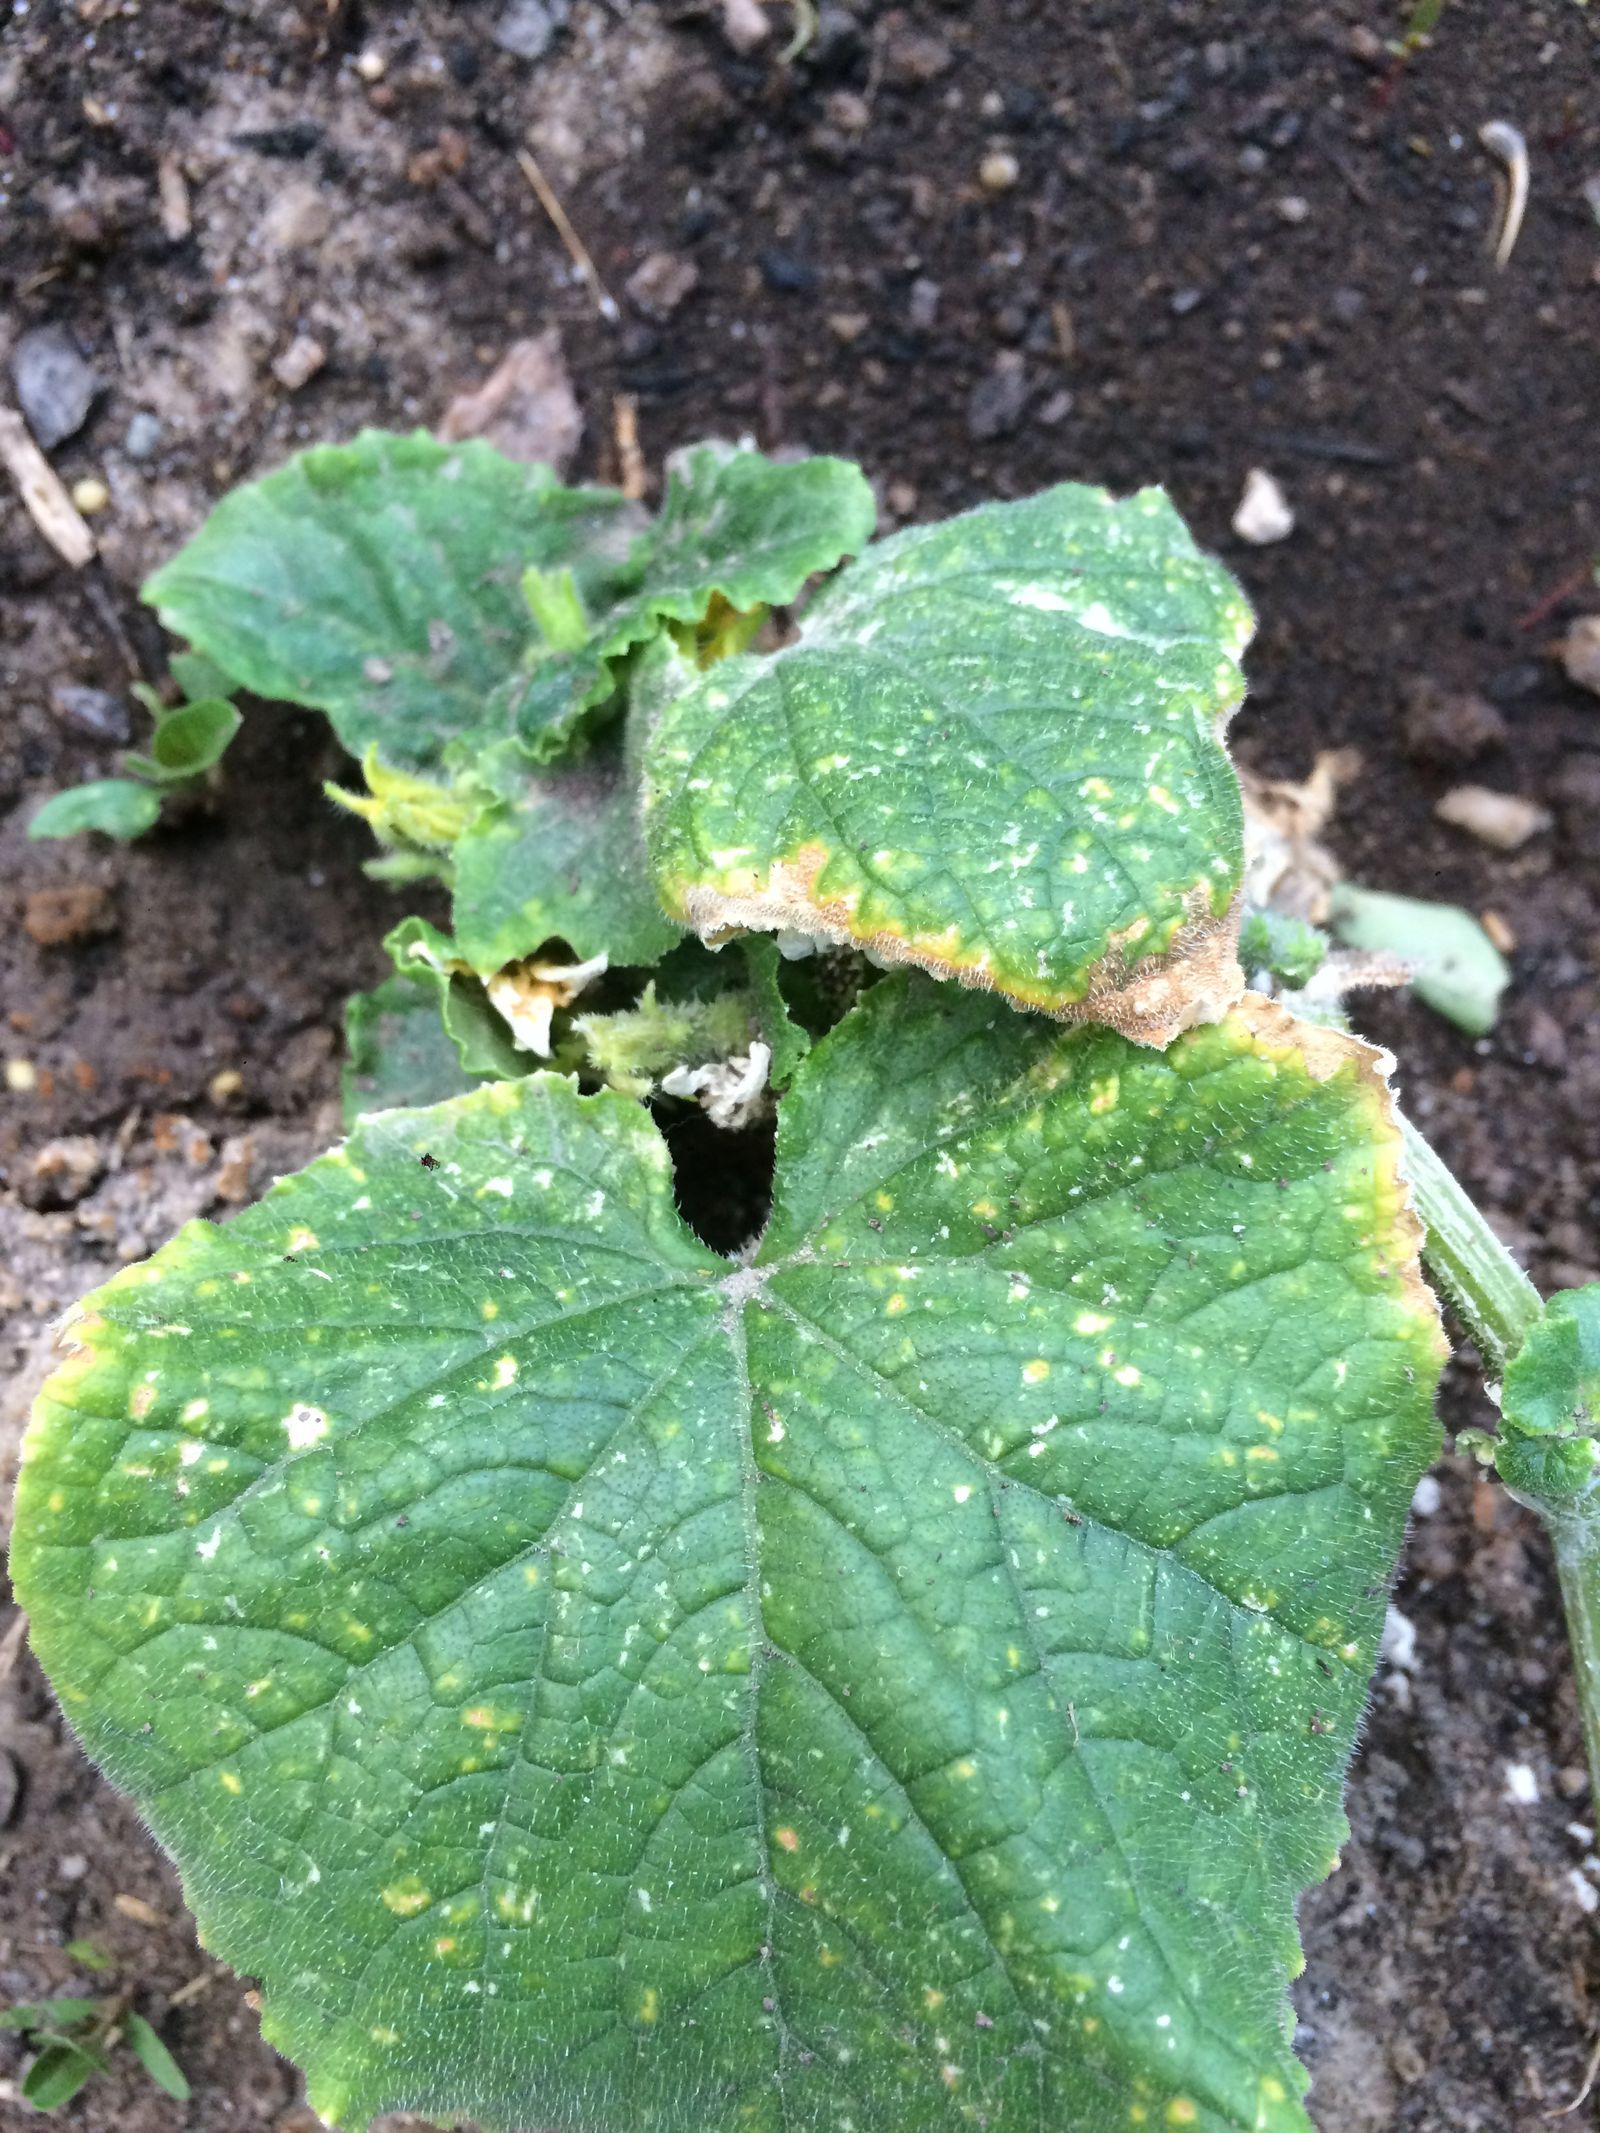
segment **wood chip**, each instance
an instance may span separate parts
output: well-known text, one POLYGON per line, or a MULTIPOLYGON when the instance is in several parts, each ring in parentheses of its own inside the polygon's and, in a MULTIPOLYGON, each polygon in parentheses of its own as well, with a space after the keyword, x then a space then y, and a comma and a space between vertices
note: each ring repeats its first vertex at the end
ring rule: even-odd
POLYGON ((171 2008, 182 2006, 197 1998, 216 1981, 213 1973, 205 1972, 192 1978, 169 1995, 168 2004, 171 2008))
POLYGON ((1516 949, 1516 936, 1512 927, 1500 913, 1491 908, 1480 913, 1480 922, 1494 945, 1502 954, 1509 955, 1516 949))
POLYGON ((113 1907, 123 1916, 135 1922, 152 1928, 164 1926, 167 1922, 164 1914, 142 1899, 131 1894, 119 1892, 113 1896, 113 1907))
POLYGON ((1463 830, 1499 850, 1513 851, 1551 825, 1552 817, 1547 809, 1521 796, 1498 792, 1483 786, 1462 785, 1446 793, 1435 806, 1436 817, 1463 830))
POLYGON ((638 437, 638 406, 636 397, 630 394, 617 394, 613 404, 613 428, 619 463, 621 487, 626 498, 631 501, 643 500, 648 488, 648 473, 638 437))
POLYGON ((189 189, 186 178, 176 154, 169 152, 160 157, 158 164, 158 209, 161 229, 169 241, 177 244, 191 233, 192 219, 189 189))
POLYGON ((32 438, 20 414, 10 407, 0 407, 0 457, 38 531, 73 569, 82 569, 96 554, 95 538, 56 474, 32 438))

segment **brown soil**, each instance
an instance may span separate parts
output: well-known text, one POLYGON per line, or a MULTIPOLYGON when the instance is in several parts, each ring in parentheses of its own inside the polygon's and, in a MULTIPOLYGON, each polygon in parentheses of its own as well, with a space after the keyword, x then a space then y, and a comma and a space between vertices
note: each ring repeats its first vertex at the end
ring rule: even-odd
MULTIPOLYGON (((493 44, 501 2, 34 0, 0 38, 0 190, 10 331, 56 319, 76 333, 106 384, 87 426, 52 455, 65 479, 103 478, 102 563, 75 577, 11 507, 0 521, 0 758, 6 1090, 0 1097, 10 1381, 0 1419, 3 1470, 58 1307, 192 1212, 225 1210, 332 1134, 341 998, 380 970, 379 934, 403 906, 360 876, 364 834, 320 798, 332 757, 317 721, 255 714, 213 807, 130 850, 25 844, 21 827, 41 797, 112 762, 49 708, 55 682, 122 690, 150 643, 133 588, 227 483, 360 422, 430 422, 519 335, 557 324, 589 427, 578 469, 614 478, 613 395, 634 394, 647 458, 709 432, 860 457, 894 518, 930 516, 1063 477, 1161 483, 1244 579, 1263 617, 1238 746, 1259 768, 1301 775, 1319 746, 1354 742, 1367 758, 1334 833, 1352 876, 1497 912, 1516 937, 1516 986, 1497 1035, 1476 1045, 1398 996, 1360 1015, 1399 1054, 1408 1102, 1543 1281, 1591 1279, 1600 1261, 1600 705, 1564 681, 1547 647, 1592 589, 1522 620, 1600 548, 1594 429, 1600 248, 1581 184, 1600 168, 1594 10, 1452 0, 1433 45, 1403 69, 1353 52, 1351 31, 1395 32, 1395 0, 984 0, 984 6, 828 4, 809 52, 780 65, 787 28, 745 59, 730 51, 715 7, 578 0, 550 53, 531 63, 493 44), (1433 803, 1462 772, 1404 752, 1402 693, 1416 675, 1488 695, 1509 733, 1469 774, 1547 802, 1557 826, 1508 858, 1435 821, 1433 803), (660 249, 694 260, 699 283, 668 317, 601 322, 511 157, 528 136, 613 288, 660 249), (1485 259, 1496 186, 1477 128, 1514 119, 1533 155, 1532 208, 1508 270, 1485 259), (1228 520, 1251 465, 1284 482, 1299 522, 1279 547, 1243 549, 1228 520), (160 158, 180 159, 193 231, 165 234, 157 200, 160 158), (300 333, 327 362, 293 391, 270 368, 300 333), (138 411, 160 419, 153 454, 126 449, 138 411), (1012 155, 1016 183, 986 191, 979 166, 1012 155)), ((1339 1873, 1306 1901, 1301 2043, 1322 2133, 1529 2133, 1577 2090, 1596 2030, 1592 1822, 1558 1602, 1542 1534, 1498 1489, 1446 1461, 1441 1507, 1416 1522, 1397 1595, 1416 1653, 1381 1675, 1350 1793, 1354 1835, 1339 1873), (1537 1801, 1508 1796, 1507 1765, 1531 1769, 1537 1801)), ((194 2080, 188 2107, 123 2078, 85 2092, 66 2122, 140 2133, 297 2125, 294 2077, 259 2040, 244 1988, 197 1953, 170 1870, 66 1738, 31 1662, 3 1644, 0 1677, 0 2001, 64 1989, 73 1934, 101 1941, 194 2080)), ((1469 1367, 1448 1378, 1446 1421, 1483 1419, 1469 1367)), ((33 2120, 0 2089, 0 2128, 33 2120)))

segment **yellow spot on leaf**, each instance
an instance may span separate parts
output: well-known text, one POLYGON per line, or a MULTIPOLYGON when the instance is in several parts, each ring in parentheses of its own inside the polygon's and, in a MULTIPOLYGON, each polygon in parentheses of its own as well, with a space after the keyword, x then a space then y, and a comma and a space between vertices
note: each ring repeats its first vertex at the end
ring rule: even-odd
POLYGON ((1033 1358, 1023 1366, 1022 1375, 1025 1383, 1034 1384, 1042 1382, 1050 1376, 1051 1366, 1045 1358, 1033 1358))
POLYGON ((647 1986, 641 1995, 638 2008, 638 2020, 648 2024, 656 2023, 659 2012, 659 1995, 655 1986, 647 1986))
POLYGON ((244 1790, 242 1781, 236 1773, 228 1770, 219 1772, 219 1781, 225 1790, 232 1796, 240 1796, 244 1790))
POLYGON ((432 1903, 431 1894, 413 1878, 382 1889, 381 1896, 384 1905, 398 1916, 408 1918, 416 1915, 432 1903))
POLYGON ((792 1853, 798 1851, 800 1839, 792 1827, 785 1826, 774 1830, 774 1841, 785 1851, 792 1853))

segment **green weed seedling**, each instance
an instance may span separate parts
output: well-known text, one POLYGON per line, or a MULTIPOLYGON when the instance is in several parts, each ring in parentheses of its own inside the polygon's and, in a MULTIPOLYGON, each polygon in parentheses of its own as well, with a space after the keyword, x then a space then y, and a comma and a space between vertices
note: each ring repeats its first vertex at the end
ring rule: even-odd
POLYGON ((1595 1705, 1596 1298, 1538 1299, 1392 1101, 1386 1056, 1295 1001, 1326 973, 1309 929, 1245 910, 1242 796, 1224 742, 1252 617, 1163 497, 1065 486, 873 541, 871 494, 856 468, 703 446, 675 462, 659 517, 466 446, 367 432, 232 494, 147 592, 171 628, 249 691, 320 708, 356 758, 389 875, 444 884, 448 925, 408 917, 390 936, 396 976, 351 1008, 350 1138, 223 1228, 197 1223, 84 1302, 30 1427, 13 1564, 38 1650, 76 1730, 177 1860, 209 1948, 261 1981, 264 2026, 333 2124, 396 2109, 590 2133, 1107 2133, 1133 2126, 1280 2133, 1308 2127, 1285 1990, 1300 1964, 1295 1901, 1338 1860, 1343 1786, 1413 1489, 1440 1446, 1432 1399, 1445 1349, 1425 1256, 1503 1385, 1501 1435, 1482 1449, 1557 1531, 1586 1710, 1595 1705))
POLYGON ((157 2087, 179 2102, 188 2101, 192 2090, 185 2076, 151 2024, 129 2006, 127 1994, 98 1998, 70 1996, 0 2008, 0 2028, 22 2031, 33 2054, 20 2086, 23 2099, 44 2113, 67 2105, 97 2074, 111 2070, 113 2053, 121 2049, 131 2053, 157 2087))
POLYGON ((30 839, 60 839, 93 830, 122 842, 132 841, 156 825, 164 798, 192 787, 218 764, 242 722, 231 698, 235 685, 209 661, 194 653, 175 653, 171 662, 173 677, 185 694, 179 704, 169 707, 155 689, 140 683, 132 692, 150 715, 154 726, 147 752, 125 752, 123 776, 89 781, 55 794, 36 811, 27 828, 30 839))

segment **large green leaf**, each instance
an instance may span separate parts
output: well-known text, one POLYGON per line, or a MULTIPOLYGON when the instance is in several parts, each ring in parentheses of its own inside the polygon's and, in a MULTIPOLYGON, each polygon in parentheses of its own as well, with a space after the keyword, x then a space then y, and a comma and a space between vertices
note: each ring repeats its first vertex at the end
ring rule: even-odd
POLYGON ((1241 800, 1219 733, 1245 687, 1237 661, 1250 632, 1249 609, 1227 573, 1199 553, 1165 496, 1150 490, 1116 504, 1103 491, 1066 484, 1021 504, 991 505, 886 539, 817 595, 795 644, 768 657, 742 656, 652 690, 653 728, 645 749, 647 842, 665 906, 711 939, 737 927, 786 930, 858 945, 1062 1015, 1105 1020, 1150 1043, 1223 1011, 1242 989, 1228 913, 1242 876, 1241 800))
POLYGON ((737 608, 792 599, 812 571, 829 568, 871 536, 872 497, 858 469, 833 459, 778 465, 753 452, 700 446, 673 478, 660 521, 650 530, 616 491, 563 488, 546 469, 515 464, 478 441, 445 446, 428 436, 365 431, 347 446, 317 446, 221 500, 195 537, 149 581, 145 594, 166 622, 247 689, 323 709, 353 754, 375 745, 391 765, 436 767, 452 742, 468 751, 511 737, 537 756, 555 753, 583 711, 611 694, 614 662, 670 619, 698 623, 718 592, 737 608))
POLYGON ((1297 1959, 1292 1902, 1342 1841, 1339 1796, 1412 1486, 1435 1448, 1436 1311, 1418 1281, 1392 1120, 1366 1048, 1258 1002, 1154 1055, 1102 1030, 1063 1032, 902 976, 877 987, 802 1066, 781 1112, 776 1212, 753 1264, 717 1259, 681 1226, 665 1145, 639 1105, 544 1073, 423 1112, 384 1114, 224 1230, 200 1224, 92 1297, 29 1435, 12 1566, 37 1645, 77 1729, 177 1858, 210 1948, 262 1980, 267 2035, 307 2066, 314 2107, 347 2124, 395 2105, 603 2133, 866 2133, 1305 2129, 1282 1992, 1297 1959))
POLYGON ((515 730, 515 708, 492 702, 540 639, 521 587, 527 567, 571 569, 586 597, 608 601, 635 576, 627 557, 640 523, 614 491, 563 488, 545 468, 513 463, 478 441, 444 445, 422 432, 402 436, 368 429, 347 445, 320 445, 298 454, 279 470, 224 497, 188 544, 149 580, 144 595, 173 629, 250 691, 325 710, 345 746, 358 755, 374 744, 392 764, 433 766, 451 739, 502 737, 515 730))

